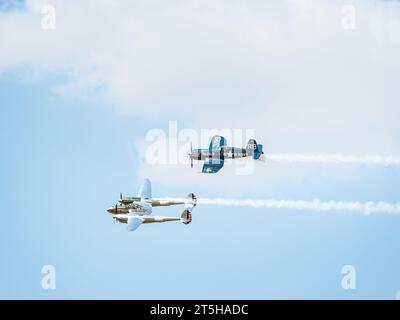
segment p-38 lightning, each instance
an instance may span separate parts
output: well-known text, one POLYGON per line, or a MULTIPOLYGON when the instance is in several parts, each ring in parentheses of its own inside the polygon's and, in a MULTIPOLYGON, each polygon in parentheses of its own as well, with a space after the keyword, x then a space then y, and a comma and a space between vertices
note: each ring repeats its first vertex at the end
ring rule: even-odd
POLYGON ((205 161, 203 166, 202 173, 217 173, 224 165, 224 159, 233 159, 249 157, 253 157, 254 160, 262 160, 262 156, 264 153, 262 144, 257 144, 256 140, 252 139, 248 141, 246 148, 230 147, 226 146, 226 139, 221 136, 214 136, 211 140, 211 142, 208 149, 192 149, 192 145, 190 150, 189 157, 191 162, 191 166, 193 169, 193 160, 203 160, 205 161))
POLYGON ((138 193, 137 197, 123 197, 121 193, 118 203, 114 206, 109 208, 107 211, 112 214, 114 221, 125 224, 127 224, 127 231, 135 231, 141 224, 152 223, 157 223, 173 221, 179 221, 186 225, 192 222, 192 211, 198 202, 196 196, 191 192, 186 199, 178 200, 163 198, 158 199, 152 198, 151 185, 151 180, 145 179, 138 193), (180 217, 169 217, 152 215, 153 207, 157 207, 177 205, 182 205, 186 206, 180 217))

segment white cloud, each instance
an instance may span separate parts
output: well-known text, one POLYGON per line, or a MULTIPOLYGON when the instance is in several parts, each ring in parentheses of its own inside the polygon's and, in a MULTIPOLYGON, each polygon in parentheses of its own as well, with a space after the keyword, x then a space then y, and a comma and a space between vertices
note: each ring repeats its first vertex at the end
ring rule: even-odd
MULTIPOLYGON (((28 0, 27 12, 14 12, 0 15, 0 71, 29 66, 35 75, 62 74, 69 80, 52 89, 59 94, 79 96, 98 94, 121 112, 150 118, 155 115, 181 120, 182 125, 189 125, 196 129, 233 127, 255 129, 258 141, 264 143, 267 152, 370 154, 400 154, 398 134, 398 97, 400 42, 400 3, 393 1, 331 1, 327 0, 247 1, 208 0, 136 1, 88 0, 83 2, 54 0, 57 16, 57 29, 50 32, 41 29, 41 6, 50 1, 28 0), (356 23, 354 30, 346 30, 341 27, 343 5, 355 5, 356 23)), ((144 164, 142 172, 147 172, 144 164)))

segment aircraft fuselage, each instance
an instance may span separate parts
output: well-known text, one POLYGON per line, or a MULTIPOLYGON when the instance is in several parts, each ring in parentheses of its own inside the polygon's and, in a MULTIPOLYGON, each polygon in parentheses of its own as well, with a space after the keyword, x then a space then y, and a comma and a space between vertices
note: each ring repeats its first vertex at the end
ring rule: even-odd
POLYGON ((195 160, 202 160, 209 159, 209 158, 218 160, 219 159, 223 160, 224 159, 231 159, 242 158, 250 156, 247 151, 247 150, 243 148, 227 147, 222 147, 221 150, 215 150, 215 151, 207 149, 194 149, 191 154, 190 157, 195 160))
POLYGON ((139 201, 141 202, 133 202, 127 205, 122 204, 112 207, 110 207, 107 211, 115 215, 118 214, 123 214, 134 213, 138 215, 144 215, 151 214, 152 212, 152 206, 148 203, 144 201, 139 201))

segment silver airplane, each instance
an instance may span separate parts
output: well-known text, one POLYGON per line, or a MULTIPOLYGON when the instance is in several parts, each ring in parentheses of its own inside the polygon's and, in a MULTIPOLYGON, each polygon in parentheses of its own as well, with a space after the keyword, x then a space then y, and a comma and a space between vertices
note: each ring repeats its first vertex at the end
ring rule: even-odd
POLYGON ((173 221, 180 221, 186 225, 192 222, 192 211, 198 202, 196 196, 191 192, 186 199, 178 200, 168 199, 156 199, 152 198, 151 185, 150 180, 145 179, 138 193, 137 197, 123 197, 121 193, 120 198, 116 205, 106 210, 113 215, 114 222, 127 224, 127 231, 135 231, 141 224, 152 223, 157 223, 173 221), (152 215, 153 207, 158 207, 176 205, 182 205, 186 206, 180 217, 169 217, 152 215))

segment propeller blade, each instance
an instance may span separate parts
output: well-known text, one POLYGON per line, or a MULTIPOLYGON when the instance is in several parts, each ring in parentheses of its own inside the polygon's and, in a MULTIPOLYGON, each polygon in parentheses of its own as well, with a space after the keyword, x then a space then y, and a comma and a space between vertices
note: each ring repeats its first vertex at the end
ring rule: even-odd
POLYGON ((115 208, 115 214, 119 213, 118 212, 118 208, 116 203, 115 208))
POLYGON ((122 192, 120 192, 120 200, 122 200, 123 196, 122 197, 122 192))

